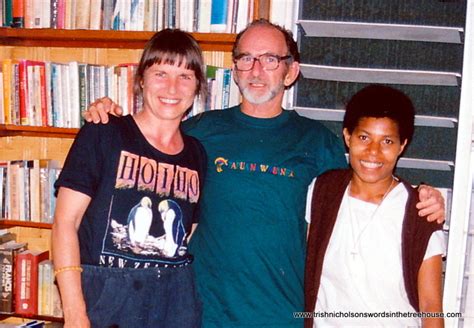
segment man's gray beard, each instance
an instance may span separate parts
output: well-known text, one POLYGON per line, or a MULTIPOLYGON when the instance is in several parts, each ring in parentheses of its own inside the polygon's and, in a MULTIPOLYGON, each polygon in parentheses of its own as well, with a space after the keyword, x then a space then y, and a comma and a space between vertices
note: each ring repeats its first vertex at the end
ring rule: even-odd
POLYGON ((279 92, 283 89, 284 89, 284 85, 282 83, 279 87, 272 90, 270 90, 263 95, 261 96, 255 96, 247 89, 249 88, 240 88, 240 90, 244 98, 249 102, 253 104, 258 105, 265 103, 275 98, 279 92))

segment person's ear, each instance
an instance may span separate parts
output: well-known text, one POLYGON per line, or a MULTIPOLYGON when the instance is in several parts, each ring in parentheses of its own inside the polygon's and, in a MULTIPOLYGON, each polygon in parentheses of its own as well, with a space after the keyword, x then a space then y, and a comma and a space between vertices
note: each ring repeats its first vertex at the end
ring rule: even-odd
POLYGON ((399 156, 402 154, 408 142, 408 141, 406 138, 403 143, 401 145, 400 151, 398 155, 399 156))
POLYGON ((350 147, 350 141, 351 135, 348 130, 349 129, 345 128, 343 130, 343 135, 345 144, 349 149, 350 147))
POLYGON ((300 71, 300 67, 298 62, 294 61, 289 65, 288 71, 285 76, 284 81, 285 88, 286 87, 288 87, 292 85, 296 80, 298 76, 300 71))

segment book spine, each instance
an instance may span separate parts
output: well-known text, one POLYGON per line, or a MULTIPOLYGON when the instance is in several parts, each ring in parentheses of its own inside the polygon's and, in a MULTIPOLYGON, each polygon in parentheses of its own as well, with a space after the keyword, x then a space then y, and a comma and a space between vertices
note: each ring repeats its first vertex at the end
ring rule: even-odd
POLYGON ((41 261, 48 259, 49 255, 48 251, 43 252, 36 254, 34 254, 29 251, 25 251, 17 254, 17 270, 16 285, 14 288, 16 289, 15 300, 15 312, 24 315, 34 315, 38 314, 38 268, 41 261))
POLYGON ((0 266, 1 282, 0 305, 0 313, 14 313, 13 302, 13 271, 14 259, 12 250, 0 250, 0 266))
POLYGON ((12 109, 11 102, 12 94, 11 96, 12 90, 12 59, 6 59, 2 61, 3 81, 3 86, 4 116, 4 120, 5 124, 12 124, 11 117, 11 113, 12 109))
POLYGON ((31 292, 31 286, 32 280, 31 273, 32 265, 31 261, 28 257, 24 256, 23 257, 21 253, 17 255, 16 277, 15 286, 16 291, 15 296, 15 311, 17 314, 32 315, 35 313, 33 308, 31 292))
POLYGON ((10 25, 14 28, 21 28, 25 27, 25 15, 24 10, 25 0, 12 0, 12 25, 10 25))
POLYGON ((12 1, 13 0, 4 0, 4 9, 3 7, 4 13, 4 26, 7 27, 12 27, 13 22, 12 1))
POLYGON ((58 27, 58 0, 51 0, 50 5, 50 27, 54 29, 57 29, 58 27))
POLYGON ((11 120, 12 124, 19 125, 20 125, 20 86, 19 67, 19 63, 14 63, 16 64, 12 64, 12 72, 13 76, 12 89, 13 89, 12 96, 12 104, 11 120))
POLYGON ((20 99, 19 108, 19 115, 21 125, 29 125, 28 115, 27 110, 27 104, 28 94, 27 85, 28 83, 27 65, 25 60, 21 60, 18 67, 19 75, 19 101, 20 99))
POLYGON ((228 0, 213 0, 211 10, 211 19, 210 24, 211 32, 222 33, 226 31, 227 16, 228 8, 228 0))
POLYGON ((57 28, 59 29, 63 29, 65 28, 66 10, 66 5, 65 1, 67 0, 56 0, 58 1, 57 10, 57 28))

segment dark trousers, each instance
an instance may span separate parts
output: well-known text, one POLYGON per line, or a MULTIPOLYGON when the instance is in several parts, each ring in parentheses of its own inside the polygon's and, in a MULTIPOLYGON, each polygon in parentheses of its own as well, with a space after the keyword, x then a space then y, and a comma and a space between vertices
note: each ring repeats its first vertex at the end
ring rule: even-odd
POLYGON ((103 328, 147 328, 171 328, 175 327, 186 328, 201 327, 202 304, 198 298, 193 271, 191 265, 174 268, 156 268, 144 269, 122 268, 111 268, 83 265, 82 286, 88 314, 92 327, 103 328))

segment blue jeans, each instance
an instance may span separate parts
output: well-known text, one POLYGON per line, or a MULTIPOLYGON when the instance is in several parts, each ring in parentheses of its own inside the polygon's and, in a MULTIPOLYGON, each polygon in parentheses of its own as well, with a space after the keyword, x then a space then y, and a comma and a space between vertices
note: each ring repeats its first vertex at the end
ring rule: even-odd
POLYGON ((186 327, 193 328, 201 326, 202 304, 198 298, 193 271, 191 265, 173 268, 154 268, 144 269, 122 268, 108 268, 95 266, 83 265, 82 286, 88 314, 92 327, 103 328, 147 328, 161 328, 186 327))

